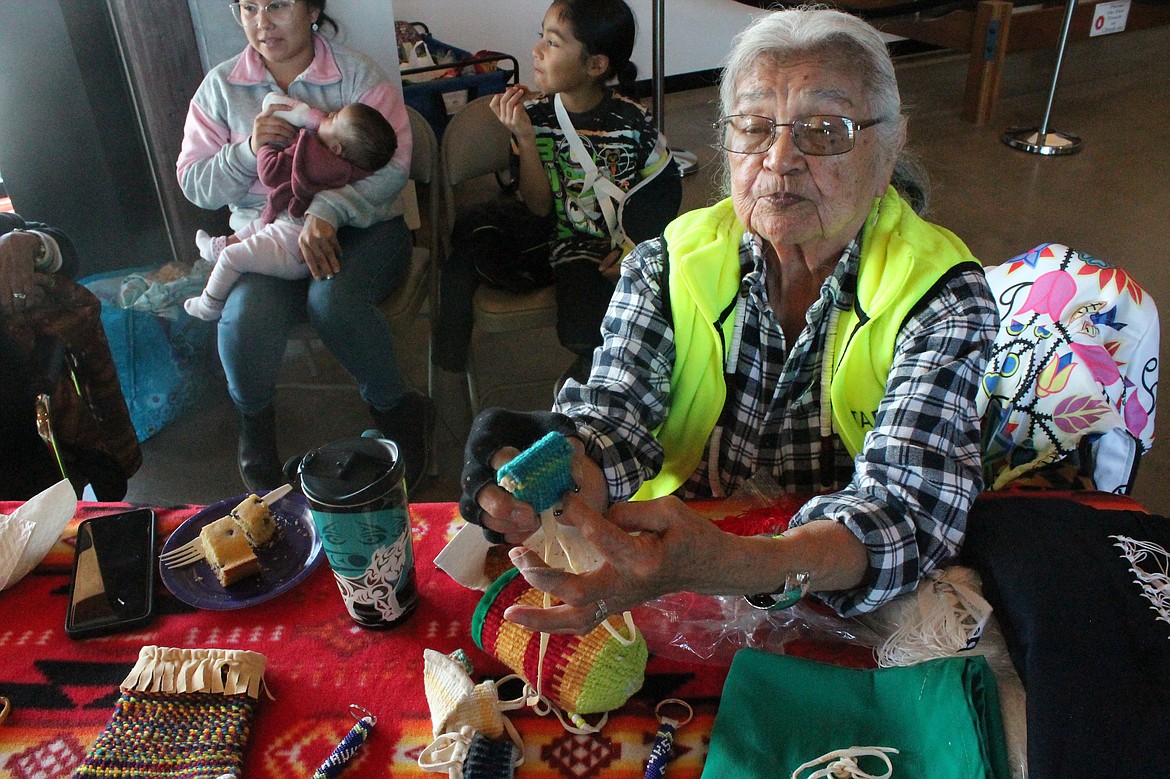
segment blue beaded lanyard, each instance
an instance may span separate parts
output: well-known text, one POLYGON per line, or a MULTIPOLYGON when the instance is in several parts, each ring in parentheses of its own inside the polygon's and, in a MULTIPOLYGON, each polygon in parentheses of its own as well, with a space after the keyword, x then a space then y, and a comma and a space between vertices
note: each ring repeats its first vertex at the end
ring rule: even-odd
POLYGON ((693 718, 693 711, 689 704, 679 699, 670 698, 662 701, 655 707, 655 715, 660 723, 647 764, 644 779, 662 779, 671 756, 673 748, 674 735, 677 729, 688 723, 693 718), (671 704, 681 707, 685 712, 685 717, 680 720, 665 716, 662 712, 663 707, 671 704))
POLYGON ((377 720, 376 716, 361 706, 350 704, 350 713, 356 721, 355 725, 347 734, 324 762, 313 775, 311 779, 333 779, 341 774, 344 768, 368 737, 377 720))

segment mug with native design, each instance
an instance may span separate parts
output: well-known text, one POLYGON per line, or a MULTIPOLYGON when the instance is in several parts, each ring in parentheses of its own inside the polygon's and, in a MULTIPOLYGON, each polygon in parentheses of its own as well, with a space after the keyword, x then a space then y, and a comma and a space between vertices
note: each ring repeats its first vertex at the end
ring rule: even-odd
POLYGON ((368 430, 360 437, 339 440, 309 452, 301 459, 296 472, 348 613, 359 626, 373 629, 390 628, 406 618, 417 606, 418 594, 415 579, 408 501, 403 479, 404 467, 396 442, 384 438, 378 430, 368 430))

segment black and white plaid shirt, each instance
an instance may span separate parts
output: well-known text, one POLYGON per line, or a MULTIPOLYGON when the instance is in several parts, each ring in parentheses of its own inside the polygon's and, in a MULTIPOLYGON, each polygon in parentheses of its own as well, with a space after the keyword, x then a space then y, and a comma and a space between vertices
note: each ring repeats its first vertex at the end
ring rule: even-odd
MULTIPOLYGON (((830 436, 829 474, 822 472, 822 421, 821 368, 831 306, 846 310, 853 304, 859 258, 859 242, 849 245, 806 317, 806 327, 789 350, 767 299, 763 252, 757 240, 747 234, 739 250, 742 273, 734 334, 725 367, 728 396, 720 422, 709 439, 703 461, 678 493, 686 498, 731 495, 758 471, 771 476, 782 491, 807 494, 836 490, 811 499, 791 522, 793 526, 820 519, 841 520, 869 550, 869 574, 858 589, 818 595, 843 615, 863 613, 914 587, 921 576, 955 555, 964 535, 967 510, 982 487, 979 422, 974 401, 998 324, 998 313, 982 270, 970 270, 953 275, 901 329, 886 392, 860 455, 853 461, 835 433, 830 436)), ((574 418, 591 457, 602 466, 614 501, 628 498, 662 467, 663 450, 651 433, 667 416, 675 345, 670 319, 662 312, 662 241, 642 243, 624 262, 621 277, 603 323, 604 341, 587 386, 570 380, 561 391, 554 409, 574 418)))

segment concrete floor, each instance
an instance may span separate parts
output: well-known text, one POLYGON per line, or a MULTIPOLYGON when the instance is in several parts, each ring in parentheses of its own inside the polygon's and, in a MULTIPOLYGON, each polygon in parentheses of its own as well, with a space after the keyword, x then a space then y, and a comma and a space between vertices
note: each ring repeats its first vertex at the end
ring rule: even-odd
MULTIPOLYGON (((919 55, 899 60, 899 79, 910 117, 910 143, 926 164, 936 185, 932 219, 956 232, 986 264, 997 264, 1046 241, 1065 243, 1126 269, 1164 306, 1170 301, 1170 131, 1170 27, 1071 44, 1066 54, 1049 128, 1079 135, 1086 141, 1082 153, 1063 157, 1046 157, 1013 150, 999 140, 1008 126, 1037 126, 1043 117, 1055 56, 1053 51, 1011 55, 1007 61, 997 113, 986 127, 963 123, 959 114, 968 57, 952 54, 919 55)), ((131 481, 128 500, 157 504, 210 503, 243 491, 236 468, 234 417, 225 390, 218 386, 190 412, 143 444, 146 463, 131 481)), ((282 455, 302 452, 335 439, 358 435, 370 422, 354 387, 316 343, 312 363, 306 357, 305 344, 293 342, 285 361, 282 387, 277 400, 282 455)), ((708 127, 716 117, 713 88, 667 95, 665 128, 672 145, 698 155, 697 171, 684 180, 684 209, 703 205, 718 197, 713 183, 718 166, 708 127)), ((572 360, 549 331, 536 331, 506 344, 479 342, 475 348, 492 353, 501 373, 538 381, 536 390, 494 392, 488 402, 523 409, 548 408, 554 379, 572 360)), ((438 430, 439 476, 411 498, 416 501, 455 501, 459 496, 459 467, 470 415, 464 391, 455 377, 441 375, 434 394, 441 410, 438 430)), ((1143 462, 1134 496, 1153 511, 1170 515, 1170 448, 1157 444, 1143 462)), ((400 344, 399 351, 409 381, 424 387, 428 320, 421 317, 409 343, 400 344)), ((488 389, 500 375, 483 377, 488 389)))

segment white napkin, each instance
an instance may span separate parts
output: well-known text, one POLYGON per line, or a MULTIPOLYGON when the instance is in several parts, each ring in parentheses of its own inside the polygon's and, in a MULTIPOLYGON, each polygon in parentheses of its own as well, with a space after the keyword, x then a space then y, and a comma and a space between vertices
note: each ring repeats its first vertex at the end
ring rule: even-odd
POLYGON ((27 501, 11 515, 0 515, 0 591, 16 584, 40 562, 59 538, 68 523, 76 513, 77 499, 72 486, 68 480, 63 479, 27 501))
MULTIPOLYGON (((486 554, 492 545, 485 539, 481 527, 466 523, 435 558, 434 564, 458 583, 470 589, 485 590, 493 583, 485 573, 486 554)), ((574 526, 553 525, 556 529, 556 539, 547 539, 547 523, 525 540, 524 545, 539 554, 550 567, 560 570, 590 571, 601 565, 602 557, 574 526)))

